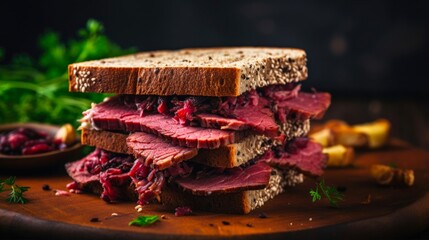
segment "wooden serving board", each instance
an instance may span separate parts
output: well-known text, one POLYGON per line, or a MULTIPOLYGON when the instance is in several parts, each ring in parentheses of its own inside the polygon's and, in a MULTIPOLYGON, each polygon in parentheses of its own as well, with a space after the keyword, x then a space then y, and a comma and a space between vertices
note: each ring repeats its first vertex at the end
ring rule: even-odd
MULTIPOLYGON (((354 167, 343 169, 328 169, 324 177, 327 184, 346 187, 345 200, 338 208, 329 208, 327 202, 312 203, 308 192, 314 185, 314 180, 307 178, 304 184, 289 189, 283 194, 270 201, 263 207, 247 215, 232 215, 197 212, 191 216, 177 217, 171 212, 163 210, 159 205, 145 206, 143 213, 149 215, 165 215, 166 219, 162 219, 151 226, 143 227, 128 226, 128 222, 139 215, 134 209, 135 203, 106 204, 96 196, 86 194, 73 194, 69 196, 54 196, 53 191, 43 191, 42 186, 47 183, 54 189, 65 189, 65 185, 71 180, 66 174, 50 176, 20 176, 18 184, 32 187, 26 195, 31 201, 25 205, 0 202, 0 238, 8 236, 36 238, 75 239, 155 239, 218 238, 258 239, 265 237, 284 239, 288 237, 310 239, 314 237, 336 239, 408 237, 424 229, 429 222, 429 154, 397 140, 384 149, 359 153, 354 167), (416 184, 411 188, 391 187, 378 187, 370 176, 368 167, 375 163, 395 164, 399 167, 415 169, 416 184), (91 222, 90 218, 98 217, 100 222, 91 222), (258 217, 263 212, 268 218, 258 217), (366 203, 369 194, 372 200, 366 203), (111 216, 115 212, 119 216, 111 216)), ((1 193, 0 198, 5 199, 5 193, 1 193)))

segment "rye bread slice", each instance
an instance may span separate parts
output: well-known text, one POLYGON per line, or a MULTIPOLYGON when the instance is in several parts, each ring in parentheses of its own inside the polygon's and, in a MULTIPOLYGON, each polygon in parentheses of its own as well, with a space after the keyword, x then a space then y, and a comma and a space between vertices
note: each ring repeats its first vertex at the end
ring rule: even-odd
POLYGON ((172 51, 162 51, 146 52, 125 56, 71 64, 68 68, 69 72, 69 90, 76 92, 94 92, 101 93, 167 95, 231 96, 238 96, 246 91, 272 84, 283 84, 301 81, 307 78, 306 54, 304 50, 288 48, 250 47, 232 47, 224 48, 188 49, 172 51))
POLYGON ((303 182, 303 175, 291 170, 282 172, 274 168, 268 184, 266 188, 258 190, 249 190, 240 192, 202 196, 194 195, 188 192, 186 192, 171 184, 164 188, 161 197, 161 202, 166 209, 173 209, 179 206, 189 206, 193 210, 197 210, 222 213, 242 214, 246 214, 257 208, 261 207, 268 201, 284 191, 287 187, 296 185, 303 182))
MULTIPOLYGON (((271 146, 269 138, 261 135, 252 135, 245 138, 238 143, 232 144, 215 149, 200 149, 197 156, 191 159, 191 161, 214 167, 230 168, 238 166, 259 155, 262 154, 271 146)), ((112 132, 101 130, 93 130, 82 128, 81 140, 82 144, 93 146, 112 152, 128 154, 132 154, 126 143, 127 133, 112 132)), ((309 120, 303 121, 289 121, 280 127, 281 131, 290 139, 294 137, 305 136, 309 130, 310 127, 309 120)))

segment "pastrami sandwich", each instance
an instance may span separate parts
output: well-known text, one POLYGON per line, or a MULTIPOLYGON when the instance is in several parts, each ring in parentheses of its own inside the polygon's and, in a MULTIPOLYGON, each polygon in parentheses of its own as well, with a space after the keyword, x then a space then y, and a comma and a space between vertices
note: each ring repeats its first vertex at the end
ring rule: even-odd
POLYGON ((66 169, 74 181, 68 188, 88 191, 100 194, 101 198, 109 202, 130 199, 141 205, 159 201, 168 208, 183 206, 206 211, 248 213, 285 190, 303 181, 304 175, 314 177, 320 176, 326 163, 321 146, 305 137, 309 130, 309 121, 313 118, 321 118, 330 104, 330 95, 326 93, 301 93, 299 81, 307 79, 306 54, 300 49, 240 47, 236 48, 189 49, 175 51, 159 51, 142 53, 121 57, 71 64, 69 68, 69 91, 118 94, 82 113, 82 143, 96 147, 95 151, 83 159, 66 165, 66 169))

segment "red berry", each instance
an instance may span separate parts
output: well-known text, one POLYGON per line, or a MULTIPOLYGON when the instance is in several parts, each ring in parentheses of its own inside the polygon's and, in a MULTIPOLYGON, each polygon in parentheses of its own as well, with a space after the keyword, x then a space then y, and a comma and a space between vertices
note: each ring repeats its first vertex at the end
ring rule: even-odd
POLYGON ((24 148, 22 151, 23 156, 24 155, 27 155, 41 153, 48 152, 53 150, 53 148, 44 143, 40 143, 33 146, 24 148))
POLYGON ((31 139, 35 139, 48 137, 46 133, 42 133, 35 130, 31 128, 25 128, 21 127, 12 132, 14 132, 22 134, 31 139))
POLYGON ((7 140, 11 149, 14 150, 15 150, 23 146, 28 139, 25 135, 20 133, 13 132, 8 135, 8 139, 7 140))

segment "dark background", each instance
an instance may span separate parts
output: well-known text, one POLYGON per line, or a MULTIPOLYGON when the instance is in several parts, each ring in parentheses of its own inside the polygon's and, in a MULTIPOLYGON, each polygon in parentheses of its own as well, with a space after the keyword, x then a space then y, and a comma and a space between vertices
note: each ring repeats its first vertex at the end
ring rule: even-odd
POLYGON ((337 96, 382 97, 396 98, 401 97, 423 97, 429 93, 426 70, 429 60, 429 23, 428 4, 423 1, 321 1, 314 0, 296 1, 113 1, 75 1, 9 1, 1 3, 0 26, 0 47, 4 48, 9 57, 15 53, 26 52, 37 56, 38 50, 36 43, 38 36, 48 29, 60 32, 64 39, 76 36, 76 31, 84 26, 88 18, 94 18, 104 23, 107 35, 123 47, 136 47, 141 51, 161 49, 175 49, 189 47, 228 46, 238 46, 247 45, 293 47, 302 48, 308 52, 309 80, 305 85, 332 92, 337 96))

